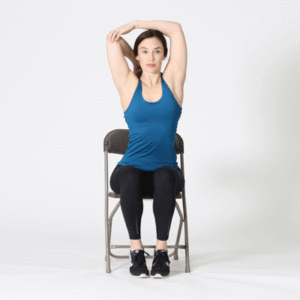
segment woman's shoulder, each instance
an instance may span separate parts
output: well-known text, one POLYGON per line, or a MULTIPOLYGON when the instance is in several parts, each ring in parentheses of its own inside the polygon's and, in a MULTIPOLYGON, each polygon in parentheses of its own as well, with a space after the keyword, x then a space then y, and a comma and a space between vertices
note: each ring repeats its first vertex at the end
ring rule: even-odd
POLYGON ((176 74, 174 77, 174 74, 168 70, 166 70, 162 73, 162 77, 168 86, 177 102, 182 109, 182 106, 184 94, 184 82, 181 81, 176 78, 176 74))
POLYGON ((139 83, 139 79, 135 73, 130 70, 130 72, 127 78, 127 79, 119 90, 118 89, 121 101, 121 104, 124 112, 126 111, 136 90, 139 83))

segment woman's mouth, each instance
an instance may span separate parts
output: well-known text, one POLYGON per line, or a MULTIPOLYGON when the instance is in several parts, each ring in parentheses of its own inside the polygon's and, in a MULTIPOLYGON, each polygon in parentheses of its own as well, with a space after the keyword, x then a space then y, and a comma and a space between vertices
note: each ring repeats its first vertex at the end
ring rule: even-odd
POLYGON ((155 65, 156 64, 147 64, 147 66, 153 68, 155 65))

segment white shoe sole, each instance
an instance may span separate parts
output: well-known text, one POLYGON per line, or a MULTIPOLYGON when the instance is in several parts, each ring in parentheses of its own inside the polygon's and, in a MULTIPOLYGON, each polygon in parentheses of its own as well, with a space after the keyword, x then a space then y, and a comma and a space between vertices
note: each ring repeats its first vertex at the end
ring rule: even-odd
POLYGON ((157 273, 158 274, 153 275, 155 276, 151 275, 151 277, 155 279, 160 279, 164 277, 162 275, 157 273))
POLYGON ((152 278, 156 279, 160 279, 169 277, 170 274, 166 275, 167 276, 162 276, 162 275, 158 273, 154 275, 151 275, 152 278))

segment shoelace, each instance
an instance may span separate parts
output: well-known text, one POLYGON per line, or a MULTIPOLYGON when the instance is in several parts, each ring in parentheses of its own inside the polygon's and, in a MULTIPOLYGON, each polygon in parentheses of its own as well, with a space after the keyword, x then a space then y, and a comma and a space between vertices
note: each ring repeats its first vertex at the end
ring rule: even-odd
POLYGON ((167 252, 162 250, 157 250, 156 255, 153 261, 153 266, 159 265, 161 266, 166 264, 164 263, 168 262, 170 265, 170 263, 167 252))
POLYGON ((138 262, 143 262, 144 260, 144 253, 145 253, 149 256, 151 255, 144 250, 132 250, 134 251, 130 251, 134 254, 135 260, 135 262, 140 261, 138 262))

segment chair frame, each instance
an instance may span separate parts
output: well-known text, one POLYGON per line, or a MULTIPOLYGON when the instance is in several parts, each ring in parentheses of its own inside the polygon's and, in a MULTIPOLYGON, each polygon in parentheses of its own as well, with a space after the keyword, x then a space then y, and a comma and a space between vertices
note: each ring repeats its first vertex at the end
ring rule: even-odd
MULTIPOLYGON (((113 217, 121 205, 120 201, 116 204, 109 217, 109 212, 108 201, 109 197, 116 198, 120 198, 119 194, 112 192, 108 192, 109 188, 108 165, 108 153, 122 154, 124 155, 127 148, 128 148, 129 136, 129 129, 116 129, 111 131, 105 136, 104 141, 105 172, 105 234, 106 254, 105 258, 106 262, 106 273, 111 273, 110 260, 110 256, 119 259, 126 259, 130 258, 130 255, 116 255, 111 252, 111 249, 122 248, 130 248, 130 245, 111 245, 111 237, 113 217)), ((168 245, 168 248, 176 249, 171 253, 167 255, 170 257, 174 256, 174 260, 178 260, 178 249, 185 249, 185 272, 190 273, 189 252, 188 227, 187 218, 187 213, 185 193, 185 184, 183 190, 179 195, 175 195, 177 199, 182 199, 183 207, 183 215, 176 200, 175 205, 180 218, 178 232, 175 245, 168 245), (183 221, 184 223, 185 241, 185 245, 179 245, 183 221)), ((184 145, 183 140, 177 132, 174 146, 176 154, 180 154, 180 167, 185 179, 184 170, 184 145)), ((155 245, 143 245, 144 248, 155 248, 155 245)), ((152 199, 154 197, 146 196, 142 199, 152 199)), ((147 258, 153 258, 153 255, 144 257, 147 258)))

